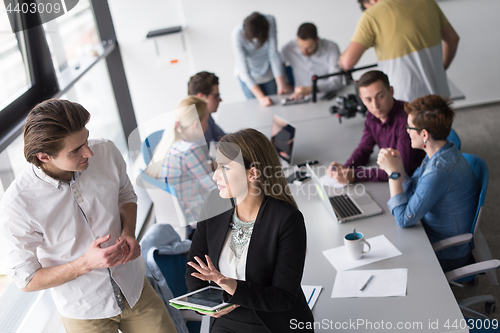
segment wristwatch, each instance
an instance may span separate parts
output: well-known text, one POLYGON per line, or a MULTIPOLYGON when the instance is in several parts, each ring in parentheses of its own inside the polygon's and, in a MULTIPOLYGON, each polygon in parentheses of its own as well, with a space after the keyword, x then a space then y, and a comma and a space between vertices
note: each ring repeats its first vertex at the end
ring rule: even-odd
POLYGON ((392 172, 389 176, 390 179, 394 179, 394 180, 398 179, 401 175, 400 173, 396 172, 392 172))

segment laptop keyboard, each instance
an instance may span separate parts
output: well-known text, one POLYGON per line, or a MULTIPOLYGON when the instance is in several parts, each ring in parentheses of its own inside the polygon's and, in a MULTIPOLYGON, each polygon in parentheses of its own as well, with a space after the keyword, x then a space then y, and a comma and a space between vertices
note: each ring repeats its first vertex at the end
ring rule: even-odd
POLYGON ((329 197, 330 201, 339 219, 342 219, 362 214, 362 213, 356 206, 349 197, 345 194, 337 196, 329 197))

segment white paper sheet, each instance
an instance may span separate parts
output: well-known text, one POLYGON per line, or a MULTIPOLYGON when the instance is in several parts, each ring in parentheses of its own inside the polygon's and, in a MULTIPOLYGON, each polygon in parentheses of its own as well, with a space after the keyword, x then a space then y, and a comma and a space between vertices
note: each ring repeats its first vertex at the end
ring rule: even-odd
POLYGON ((320 180, 323 185, 323 186, 327 186, 335 188, 342 188, 348 185, 344 184, 341 184, 326 174, 321 177, 320 176, 320 180))
POLYGON ((351 259, 344 245, 339 247, 323 251, 325 256, 338 272, 343 271, 375 262, 397 256, 403 254, 383 235, 379 235, 365 240, 371 245, 371 251, 358 260, 351 259))
POLYGON ((322 286, 301 285, 304 294, 309 307, 312 310, 317 300, 322 289, 322 286))
POLYGON ((406 296, 408 269, 404 268, 398 269, 372 270, 356 270, 340 272, 337 273, 331 297, 332 298, 365 297, 383 297, 406 296), (362 292, 360 289, 373 273, 373 277, 362 292))

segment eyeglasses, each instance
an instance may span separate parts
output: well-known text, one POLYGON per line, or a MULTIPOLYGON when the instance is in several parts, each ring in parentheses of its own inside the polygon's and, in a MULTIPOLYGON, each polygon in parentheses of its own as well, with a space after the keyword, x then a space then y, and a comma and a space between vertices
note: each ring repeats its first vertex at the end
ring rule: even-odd
POLYGON ((411 127, 407 125, 406 124, 405 128, 407 131, 410 130, 417 130, 415 131, 419 132, 422 130, 414 127, 411 127))
POLYGON ((208 95, 215 97, 213 98, 218 99, 219 99, 221 95, 219 94, 221 93, 214 94, 212 93, 208 95))

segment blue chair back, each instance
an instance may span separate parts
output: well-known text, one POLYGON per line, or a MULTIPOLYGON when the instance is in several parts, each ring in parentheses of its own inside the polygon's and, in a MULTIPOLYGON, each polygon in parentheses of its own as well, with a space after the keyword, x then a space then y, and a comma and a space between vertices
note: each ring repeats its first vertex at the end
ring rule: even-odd
POLYGON ((289 66, 285 65, 285 72, 288 78, 289 82, 289 83, 294 89, 295 85, 293 74, 293 70, 291 66, 289 66))
POLYGON ((461 141, 456 132, 452 128, 448 137, 447 138, 448 141, 451 141, 455 143, 459 151, 461 148, 461 141))
POLYGON ((146 165, 149 165, 154 153, 154 151, 156 147, 160 141, 162 137, 164 130, 159 130, 149 135, 141 145, 141 152, 143 156, 144 161, 146 165))
POLYGON ((474 231, 480 210, 484 203, 486 193, 488 185, 489 171, 487 166, 483 159, 477 156, 470 154, 462 153, 464 157, 471 166, 473 170, 480 187, 480 194, 477 208, 473 224, 471 233, 474 234, 474 231))
MULTIPOLYGON (((140 170, 139 178, 148 184, 144 184, 144 186, 151 185, 154 187, 161 189, 169 193, 174 196, 176 196, 176 192, 174 187, 173 186, 169 186, 167 182, 164 180, 160 180, 152 177, 148 175, 142 170, 140 170)), ((143 183, 138 181, 137 184, 140 184, 143 183)))
POLYGON ((171 290, 174 297, 177 297, 187 293, 187 287, 185 279, 186 267, 187 261, 184 254, 166 255, 159 254, 157 250, 154 253, 154 259, 160 269, 162 273, 165 278, 168 285, 171 290))
MULTIPOLYGON (((186 267, 187 261, 184 254, 168 255, 163 255, 155 251, 154 254, 154 259, 161 271, 163 276, 164 276, 168 285, 171 290, 174 297, 177 297, 187 293, 188 291, 185 279, 186 267)), ((187 321, 186 325, 190 333, 200 332, 201 328, 201 321, 187 321)))

